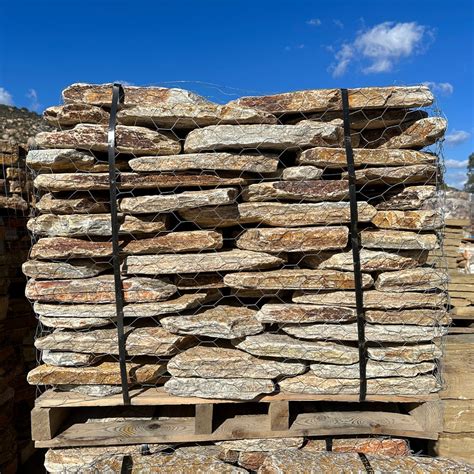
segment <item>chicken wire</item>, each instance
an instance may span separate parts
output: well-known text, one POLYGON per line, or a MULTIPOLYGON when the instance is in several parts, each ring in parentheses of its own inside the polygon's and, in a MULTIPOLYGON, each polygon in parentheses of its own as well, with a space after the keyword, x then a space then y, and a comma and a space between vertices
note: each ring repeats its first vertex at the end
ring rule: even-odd
MULTIPOLYGON (((187 84, 215 102, 178 88, 125 88, 116 130, 120 245, 128 383, 129 389, 158 387, 170 395, 220 399, 254 400, 266 394, 358 395, 361 388, 352 254, 349 231, 350 219, 348 178, 339 89, 319 93, 324 106, 313 106, 318 99, 296 93, 277 100, 241 97, 243 92, 210 86, 187 84)), ((423 106, 411 99, 413 88, 388 87, 389 93, 374 93, 374 88, 349 90, 352 143, 355 157, 367 354, 367 395, 425 395, 441 390, 442 337, 448 329, 447 274, 442 252, 443 204, 442 138, 446 124, 426 88, 420 87, 423 106), (437 201, 432 210, 421 209, 428 199, 437 201)), ((109 120, 112 86, 74 85, 64 91, 65 105, 45 110, 45 118, 59 130, 39 134, 27 160, 34 177, 37 202, 35 217, 28 224, 34 242, 24 271, 30 278, 26 289, 40 321, 36 341, 41 365, 28 376, 34 385, 98 396, 121 393, 115 298, 113 279, 106 127, 109 120)))

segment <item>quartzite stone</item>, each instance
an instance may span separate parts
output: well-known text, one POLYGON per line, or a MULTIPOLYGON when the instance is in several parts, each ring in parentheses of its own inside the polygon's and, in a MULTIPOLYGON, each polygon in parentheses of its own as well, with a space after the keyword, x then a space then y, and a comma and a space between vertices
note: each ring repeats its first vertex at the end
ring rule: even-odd
MULTIPOLYGON (((181 145, 177 139, 149 129, 144 127, 140 127, 116 125, 116 148, 118 152, 137 155, 152 154, 173 155, 181 152, 181 145)), ((64 148, 69 149, 74 148, 92 151, 107 152, 107 126, 103 125, 85 124, 80 124, 69 130, 49 132, 41 132, 35 136, 36 145, 42 148, 64 148)))
MULTIPOLYGON (((424 308, 440 308, 447 304, 447 298, 443 293, 389 292, 370 290, 364 292, 364 307, 370 309, 399 309, 424 308)), ((293 302, 298 303, 325 305, 335 305, 355 307, 355 292, 351 291, 333 291, 335 292, 317 293, 310 293, 296 292, 292 298, 293 302)))
MULTIPOLYGON (((86 353, 119 355, 117 328, 111 329, 97 329, 84 332, 57 330, 46 336, 36 339, 35 346, 41 350, 45 349, 86 353)), ((194 338, 187 336, 181 336, 173 334, 161 327, 156 327, 125 328, 125 340, 127 355, 132 356, 145 355, 158 357, 172 355, 185 349, 194 343, 194 338)))
POLYGON ((426 326, 435 325, 450 325, 451 319, 446 310, 418 309, 413 309, 409 310, 393 310, 389 311, 375 310, 371 310, 365 311, 365 320, 370 323, 389 324, 412 324, 426 326))
MULTIPOLYGON (((354 277, 353 272, 343 272, 335 270, 284 269, 265 272, 244 272, 228 274, 224 277, 224 283, 228 286, 236 288, 249 289, 274 289, 278 290, 307 289, 320 289, 324 290, 333 289, 350 289, 355 288, 354 277)), ((370 288, 373 284, 373 280, 371 276, 364 274, 362 277, 363 288, 370 288)))
POLYGON ((42 213, 65 214, 90 214, 105 213, 109 212, 109 205, 106 201, 95 199, 89 196, 77 197, 66 199, 55 197, 49 193, 42 196, 38 203, 36 205, 36 209, 42 213))
POLYGON ((256 219, 248 218, 246 219, 241 216, 237 205, 228 205, 226 206, 219 206, 205 207, 197 209, 183 209, 177 212, 181 219, 187 222, 192 222, 196 224, 200 227, 219 227, 217 228, 229 227, 242 224, 256 222, 256 219))
MULTIPOLYGON (((164 173, 160 174, 130 173, 125 172, 120 174, 120 181, 117 185, 118 189, 123 190, 146 189, 174 189, 178 187, 211 187, 223 185, 242 185, 246 183, 244 179, 239 177, 227 178, 218 176, 214 174, 182 174, 164 173)), ((36 177, 34 184, 36 188, 50 192, 73 191, 78 191, 109 190, 110 184, 108 173, 58 173, 56 174, 42 174, 36 177)))
POLYGON ((70 171, 90 171, 98 160, 90 153, 73 149, 48 149, 46 150, 30 150, 27 155, 26 160, 28 167, 37 171, 61 172, 70 171))
POLYGON ((190 378, 172 377, 164 385, 166 391, 174 395, 188 397, 196 397, 218 399, 228 399, 251 400, 262 394, 267 394, 272 393, 275 389, 274 383, 270 380, 266 379, 238 378, 190 378))
POLYGON ((147 156, 131 159, 129 164, 133 171, 140 172, 170 172, 196 170, 217 170, 247 172, 266 174, 272 173, 277 171, 279 161, 277 156, 254 154, 235 154, 222 152, 220 153, 202 153, 166 156, 147 156))
MULTIPOLYGON (((365 249, 360 249, 360 260, 361 270, 366 272, 381 271, 389 271, 417 267, 426 257, 426 252, 412 251, 402 251, 399 253, 392 253, 381 251, 376 251, 365 249)), ((323 252, 317 255, 308 255, 303 258, 302 263, 310 268, 342 270, 347 271, 353 271, 353 256, 352 251, 336 253, 323 252)))
POLYGON ((234 124, 238 125, 249 124, 273 124, 277 122, 276 117, 269 113, 254 108, 215 104, 211 102, 197 104, 189 103, 178 103, 170 105, 164 104, 158 107, 138 105, 124 108, 120 110, 117 116, 119 123, 127 125, 139 125, 159 127, 168 127, 172 129, 193 129, 210 125, 225 124, 234 124))
POLYGON ((236 243, 237 247, 246 250, 270 252, 305 252, 337 249, 341 249, 346 247, 348 240, 348 228, 341 226, 328 227, 284 228, 261 228, 247 229, 238 239, 236 243))
POLYGON ((63 262, 52 262, 37 260, 29 260, 22 265, 22 272, 28 277, 38 279, 78 279, 92 277, 96 276, 111 268, 110 264, 106 263, 96 263, 90 260, 86 260, 63 262))
MULTIPOLYGON (((191 294, 185 294, 174 299, 158 302, 126 304, 124 307, 124 316, 136 318, 153 317, 182 311, 188 309, 192 309, 201 305, 219 298, 220 293, 212 290, 191 294)), ((57 318, 101 318, 110 319, 116 317, 116 304, 102 304, 98 305, 90 304, 53 304, 34 302, 34 309, 35 313, 42 317, 46 317, 50 319, 57 318)))
POLYGON ((349 195, 349 190, 346 181, 316 180, 303 180, 299 181, 286 181, 264 182, 250 185, 243 191, 243 199, 246 201, 256 202, 261 201, 269 201, 283 199, 301 201, 317 202, 324 201, 338 201, 347 199, 349 195))
POLYGON ((361 231, 361 243, 363 247, 376 249, 393 250, 432 250, 438 247, 437 238, 436 234, 422 234, 415 232, 395 230, 385 229, 379 229, 375 230, 369 229, 361 231))
POLYGON ((139 216, 125 215, 119 229, 120 234, 129 234, 133 236, 141 236, 147 234, 156 234, 166 230, 169 222, 168 215, 156 214, 154 215, 143 215, 139 216))
POLYGON ((112 244, 109 242, 92 242, 88 240, 84 240, 80 239, 63 237, 55 237, 51 238, 41 238, 33 245, 30 254, 30 258, 45 259, 58 259, 81 258, 95 258, 110 257, 112 254, 112 244))
POLYGON ((431 343, 424 343, 426 344, 404 345, 368 347, 368 354, 370 359, 380 361, 402 363, 421 363, 421 362, 434 360, 442 357, 442 351, 438 345, 431 343))
POLYGON ((123 393, 121 385, 107 385, 103 384, 83 385, 67 384, 65 385, 55 385, 54 388, 55 390, 67 392, 73 392, 90 397, 105 397, 123 393))
POLYGON ((375 284, 375 288, 380 291, 391 291, 396 292, 415 291, 419 291, 437 289, 442 289, 447 287, 448 279, 448 275, 444 269, 438 268, 423 267, 423 268, 400 270, 401 271, 383 273, 378 276, 375 284))
MULTIPOLYGON (((437 366, 432 362, 424 362, 417 364, 410 364, 368 360, 366 367, 366 374, 368 378, 387 377, 414 377, 420 374, 432 372, 437 366)), ((360 379, 360 369, 359 364, 355 364, 340 366, 335 366, 332 364, 310 364, 311 370, 318 378, 330 378, 335 379, 339 378, 346 379, 360 379)))
MULTIPOLYGON (((435 163, 437 159, 436 155, 410 150, 384 149, 354 149, 354 163, 357 168, 364 165, 373 166, 382 166, 386 167, 395 166, 426 165, 435 163)), ((297 163, 303 165, 314 165, 323 168, 347 168, 347 160, 344 148, 315 147, 301 152, 298 156, 297 163)))
POLYGON ((278 266, 284 262, 281 258, 263 253, 241 250, 230 250, 230 251, 207 253, 193 254, 178 254, 174 255, 168 254, 161 255, 133 256, 127 256, 124 268, 128 274, 146 274, 151 275, 206 272, 237 271, 238 270, 266 269, 278 266))
POLYGON ((173 357, 168 363, 168 371, 172 376, 179 377, 224 378, 241 378, 273 379, 283 375, 289 376, 303 373, 306 369, 306 364, 298 362, 283 362, 275 360, 260 359, 245 352, 234 349, 215 347, 196 346, 173 357))
MULTIPOLYGON (((388 456, 405 456, 410 454, 410 448, 407 440, 403 439, 375 437, 359 437, 357 438, 333 438, 331 447, 333 453, 342 453, 346 452, 370 454, 374 454, 388 456)), ((325 439, 310 439, 301 450, 312 452, 327 452, 327 445, 325 439)))
POLYGON ((178 334, 184 334, 204 336, 213 338, 232 339, 260 333, 264 330, 264 326, 258 321, 255 318, 256 311, 245 307, 239 307, 224 305, 220 305, 197 314, 173 316, 166 317, 160 320, 161 325, 170 332, 178 334))
POLYGON ((186 138, 184 146, 185 153, 192 153, 204 151, 237 150, 252 149, 281 151, 291 149, 298 149, 319 146, 341 146, 343 137, 342 128, 332 124, 303 121, 295 125, 215 125, 191 131, 186 138))
POLYGON ((256 319, 263 323, 310 323, 314 322, 327 323, 339 323, 356 321, 356 313, 355 309, 336 306, 324 306, 301 304, 282 303, 282 304, 269 303, 263 305, 256 315, 256 319))
POLYGON ((241 439, 222 441, 214 443, 221 448, 227 450, 243 452, 270 451, 279 451, 283 449, 297 449, 301 448, 304 442, 304 437, 293 437, 291 438, 285 438, 241 439))
POLYGON ((86 366, 90 365, 96 361, 97 357, 92 354, 84 354, 72 352, 56 352, 47 350, 43 350, 41 354, 41 358, 44 364, 56 366, 60 366, 77 367, 86 366))
MULTIPOLYGON (((447 328, 432 326, 400 325, 365 324, 365 339, 369 342, 400 342, 407 343, 430 340, 447 334, 447 328)), ((330 340, 354 342, 358 340, 358 330, 357 323, 349 323, 345 324, 288 324, 282 326, 282 330, 292 336, 303 339, 316 340, 330 340)))
POLYGON ((68 104, 57 106, 53 106, 46 109, 43 114, 44 119, 51 124, 59 128, 65 126, 67 127, 82 123, 99 124, 108 124, 110 116, 110 114, 102 108, 87 104, 76 103, 74 104, 68 104))
POLYGON ((384 201, 376 205, 377 210, 403 210, 420 209, 426 201, 435 198, 436 194, 436 186, 408 186, 402 190, 395 193, 392 193, 384 197, 384 201))
POLYGON ((107 326, 112 323, 116 321, 116 317, 107 318, 101 317, 67 317, 63 318, 59 317, 48 318, 50 317, 39 316, 39 320, 44 326, 61 329, 86 329, 102 327, 107 326))
POLYGON ((172 280, 179 290, 214 289, 218 289, 225 288, 223 281, 223 275, 216 273, 203 273, 199 273, 185 274, 180 274, 171 276, 172 280))
POLYGON ((379 210, 376 215, 372 220, 372 222, 377 228, 392 229, 421 230, 433 230, 439 228, 443 225, 441 213, 437 210, 379 210))
MULTIPOLYGON (((115 288, 113 275, 103 275, 98 277, 76 280, 62 280, 40 281, 32 279, 28 281, 25 291, 26 297, 43 302, 84 303, 115 303, 115 288)), ((142 302, 152 302, 164 300, 173 295, 177 290, 176 286, 162 280, 139 277, 127 278, 122 280, 125 302, 131 303, 142 302)))
POLYGON ((234 343, 235 347, 257 356, 284 358, 300 360, 309 360, 337 364, 350 364, 358 362, 359 359, 358 350, 354 347, 347 346, 333 342, 321 341, 306 341, 293 338, 287 335, 266 333, 258 335, 246 337, 243 341, 234 343))
MULTIPOLYGON (((333 110, 342 110, 342 99, 339 89, 318 89, 314 90, 304 90, 265 96, 244 97, 228 103, 243 106, 253 107, 276 114, 302 112, 303 113, 333 110)), ((431 105, 433 101, 433 96, 428 87, 424 86, 398 87, 394 86, 391 87, 376 87, 353 89, 348 90, 349 107, 353 109, 404 108, 426 106, 431 105)))
POLYGON ((223 244, 223 238, 221 233, 209 230, 210 231, 192 231, 174 232, 151 238, 145 239, 133 240, 124 246, 123 251, 130 255, 164 253, 172 253, 189 252, 214 249, 220 249, 223 244))
MULTIPOLYGON (((424 184, 431 184, 435 183, 438 172, 437 167, 432 165, 408 165, 410 166, 394 167, 365 168, 355 171, 356 183, 360 185, 366 184, 375 185, 380 185, 411 184, 415 183, 424 184)), ((341 177, 348 180, 348 172, 344 172, 341 177)))
POLYGON ((26 211, 29 209, 29 205, 22 197, 16 196, 0 196, 0 209, 12 209, 20 211, 26 211))
POLYGON ((384 131, 384 142, 378 147, 383 148, 394 148, 398 149, 409 148, 422 148, 431 145, 443 137, 447 127, 447 122, 444 118, 438 117, 429 117, 418 120, 411 124, 405 124, 400 127, 394 127, 394 129, 387 129, 386 134, 384 131))
MULTIPOLYGON (((84 367, 79 368, 51 366, 45 364, 37 367, 28 373, 27 379, 29 384, 34 385, 56 385, 75 384, 92 385, 96 384, 113 385, 121 385, 120 367, 118 362, 102 362, 94 366, 84 367)), ((129 383, 155 383, 159 377, 166 372, 166 363, 156 362, 152 364, 141 364, 127 363, 127 374, 129 383)))
MULTIPOLYGON (((358 394, 360 390, 360 381, 356 379, 330 378, 324 378, 316 376, 312 371, 307 373, 290 378, 286 378, 279 382, 281 392, 313 394, 358 394)), ((426 394, 440 390, 436 377, 429 375, 420 375, 415 377, 396 377, 372 378, 367 380, 367 395, 415 395, 426 394)))
POLYGON ((315 180, 320 179, 322 175, 324 170, 320 168, 313 166, 295 166, 285 168, 282 173, 282 179, 290 181, 299 180, 309 180, 307 179, 315 180))
POLYGON ((194 209, 206 206, 232 204, 236 199, 238 194, 238 190, 233 188, 220 188, 220 189, 197 191, 186 191, 181 193, 165 195, 140 196, 136 197, 124 198, 120 201, 119 207, 122 212, 133 214, 141 214, 159 212, 171 212, 182 209, 194 209))
MULTIPOLYGON (((274 226, 279 226, 296 227, 310 225, 329 225, 350 222, 350 208, 349 203, 343 202, 322 202, 320 203, 297 204, 273 203, 243 203, 238 205, 238 212, 245 222, 254 222, 274 226)), ((371 220, 375 216, 376 212, 374 207, 364 202, 358 202, 358 214, 360 222, 366 222, 371 220)))

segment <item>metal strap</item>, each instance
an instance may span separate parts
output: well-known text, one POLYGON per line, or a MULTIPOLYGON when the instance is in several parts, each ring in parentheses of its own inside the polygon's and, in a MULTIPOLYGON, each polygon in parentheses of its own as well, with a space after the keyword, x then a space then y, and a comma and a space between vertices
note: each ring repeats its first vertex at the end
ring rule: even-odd
POLYGON ((117 203, 117 181, 119 178, 119 174, 116 168, 115 158, 116 152, 116 117, 119 103, 123 102, 124 96, 124 90, 120 84, 114 82, 112 90, 112 100, 108 132, 108 157, 109 179, 109 188, 112 234, 112 259, 114 275, 118 343, 120 371, 123 398, 123 402, 126 406, 130 404, 126 363, 126 352, 124 328, 124 298, 120 265, 119 230, 119 225, 117 203))
POLYGON ((355 294, 357 318, 359 361, 359 401, 365 401, 367 390, 366 365, 367 367, 367 350, 365 336, 365 316, 363 300, 363 288, 361 267, 360 260, 360 239, 358 229, 358 213, 356 183, 354 158, 351 140, 351 135, 348 93, 347 89, 341 89, 344 127, 344 141, 348 173, 350 204, 350 214, 351 218, 350 225, 351 245, 354 269, 355 294))
POLYGON ((365 470, 367 474, 374 474, 374 472, 375 472, 370 463, 367 457, 364 453, 359 452, 358 454, 361 461, 364 466, 365 470))

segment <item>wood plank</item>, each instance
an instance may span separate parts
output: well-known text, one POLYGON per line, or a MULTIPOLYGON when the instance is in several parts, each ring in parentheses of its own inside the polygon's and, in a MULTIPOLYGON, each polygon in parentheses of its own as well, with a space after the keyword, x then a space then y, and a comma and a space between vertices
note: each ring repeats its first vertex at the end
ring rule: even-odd
POLYGON ((409 409, 409 413, 425 431, 439 432, 443 432, 443 414, 441 401, 437 401, 435 402, 428 402, 414 405, 413 407, 409 409))
POLYGON ((474 327, 450 327, 448 330, 448 334, 474 334, 474 327))
POLYGON ((444 424, 443 433, 471 433, 474 437, 474 400, 445 400, 443 403, 443 416, 444 424))
POLYGON ((54 437, 69 414, 69 409, 49 408, 40 408, 34 407, 31 412, 31 422, 32 440, 48 440, 54 437))
POLYGON ((152 443, 216 441, 220 440, 254 438, 274 438, 304 436, 327 436, 371 434, 437 439, 438 433, 424 431, 413 416, 398 413, 369 411, 337 411, 299 414, 288 431, 272 431, 269 417, 265 415, 252 415, 238 416, 225 420, 212 434, 194 434, 194 418, 165 419, 148 422, 139 421, 119 422, 93 422, 73 425, 51 440, 39 440, 35 443, 36 447, 48 447, 101 446, 152 443))
POLYGON ((468 433, 466 434, 441 434, 439 440, 434 443, 431 449, 434 455, 441 456, 457 460, 465 461, 474 464, 474 435, 468 433))
POLYGON ((466 320, 474 319, 474 305, 469 305, 471 306, 461 307, 454 307, 450 313, 452 318, 455 319, 468 319, 466 320))
POLYGON ((463 227, 471 225, 469 219, 446 219, 445 221, 445 225, 448 227, 463 227))
MULTIPOLYGON (((123 400, 121 394, 104 397, 89 397, 82 394, 71 392, 57 392, 53 390, 48 390, 36 400, 35 407, 86 407, 109 406, 123 406, 123 400)), ((138 389, 130 390, 131 404, 135 406, 164 405, 187 405, 215 403, 243 403, 238 400, 208 399, 193 397, 180 397, 171 395, 165 391, 163 387, 154 387, 156 388, 138 389)), ((294 401, 322 401, 355 402, 359 401, 358 395, 318 395, 287 393, 279 393, 271 395, 263 396, 252 401, 266 403, 283 400, 294 401)), ((413 396, 369 395, 366 400, 372 402, 405 403, 439 400, 438 393, 413 396)))
POLYGON ((213 412, 214 404, 197 404, 195 407, 195 435, 204 434, 211 434, 213 430, 213 412))
POLYGON ((270 402, 269 407, 270 429, 273 431, 281 431, 288 430, 290 421, 289 416, 290 415, 289 408, 289 401, 273 401, 275 402, 270 402))

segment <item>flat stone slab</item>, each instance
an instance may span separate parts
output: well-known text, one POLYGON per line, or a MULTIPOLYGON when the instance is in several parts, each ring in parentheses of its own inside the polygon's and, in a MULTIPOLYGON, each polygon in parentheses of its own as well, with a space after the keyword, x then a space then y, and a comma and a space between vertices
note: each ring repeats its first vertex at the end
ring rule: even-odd
POLYGON ((452 322, 446 310, 420 309, 410 309, 406 310, 371 310, 365 311, 365 320, 370 323, 389 324, 411 324, 425 326, 449 325, 452 322))
MULTIPOLYGON (((399 253, 392 253, 379 250, 371 250, 363 248, 360 251, 360 260, 361 270, 366 272, 383 271, 389 271, 416 267, 423 262, 423 256, 426 260, 426 252, 414 251, 402 251, 399 253)), ((317 255, 310 255, 303 258, 302 263, 310 268, 327 269, 331 269, 347 271, 353 271, 353 256, 352 251, 335 253, 323 252, 317 255)))
MULTIPOLYGON (((438 172, 437 167, 432 165, 409 165, 411 166, 369 168, 361 169, 355 171, 356 183, 360 185, 370 184, 371 185, 386 185, 384 186, 399 184, 435 184, 438 172)), ((348 172, 342 173, 342 179, 348 180, 348 172)))
POLYGON ((443 269, 439 269, 427 267, 421 268, 409 269, 392 272, 388 272, 380 274, 377 279, 375 284, 375 288, 380 291, 406 292, 407 291, 418 291, 447 288, 448 280, 448 273, 443 269))
POLYGON ((83 354, 72 352, 56 352, 47 350, 43 350, 41 354, 41 358, 44 364, 56 366, 78 367, 91 365, 98 359, 95 355, 91 354, 83 354))
POLYGON ((283 180, 293 181, 305 180, 309 179, 314 180, 320 179, 324 171, 322 168, 318 168, 314 166, 307 166, 298 166, 288 167, 284 169, 281 176, 283 180))
POLYGON ((29 150, 26 159, 26 163, 28 167, 36 171, 58 172, 73 171, 90 171, 98 161, 90 152, 73 149, 53 149, 42 150, 29 150))
POLYGON ((107 318, 99 317, 77 317, 71 318, 67 317, 63 318, 59 317, 48 318, 50 317, 39 316, 39 320, 44 326, 53 328, 64 329, 86 329, 102 327, 107 326, 112 323, 116 321, 116 317, 107 318))
POLYGON ((277 155, 247 154, 236 154, 223 152, 209 153, 193 153, 167 156, 147 156, 131 159, 129 165, 133 171, 140 172, 169 172, 197 170, 214 170, 246 172, 264 174, 276 173, 279 162, 277 155))
POLYGON ((200 313, 189 315, 169 316, 160 320, 161 325, 170 332, 178 334, 184 334, 204 336, 213 338, 232 339, 257 334, 263 331, 264 327, 255 317, 256 311, 245 307, 240 307, 225 305, 219 305, 200 313))
POLYGON ((336 322, 340 323, 356 321, 356 312, 354 308, 348 308, 336 306, 325 306, 302 304, 280 303, 282 304, 272 303, 268 303, 263 305, 256 315, 256 319, 262 323, 311 323, 315 322, 326 323, 332 323, 336 322))
POLYGON ((291 438, 285 438, 243 439, 220 441, 214 443, 221 448, 226 450, 243 452, 270 451, 279 451, 283 449, 300 449, 304 443, 304 437, 293 437, 291 438))
POLYGON ((275 389, 275 385, 271 380, 265 379, 241 378, 192 378, 172 377, 164 385, 165 390, 173 395, 187 397, 196 397, 218 399, 254 400, 258 395, 272 393, 275 389))
MULTIPOLYGON (((88 303, 92 304, 103 303, 115 303, 115 288, 113 275, 103 275, 98 277, 76 280, 68 279, 43 281, 31 279, 26 285, 25 294, 29 299, 45 302, 80 303, 88 303)), ((148 278, 133 277, 135 278, 126 278, 122 280, 125 302, 131 303, 140 302, 154 302, 169 299, 177 290, 176 286, 166 281, 148 278)))
MULTIPOLYGON (((350 210, 349 203, 345 202, 322 202, 320 203, 297 204, 273 203, 243 203, 238 205, 238 213, 245 222, 254 222, 274 226, 296 227, 314 225, 326 225, 345 223, 350 222, 350 210)), ((374 207, 364 202, 358 203, 359 222, 365 222, 370 221, 375 215, 376 211, 374 207)))
MULTIPOLYGON (((342 99, 339 89, 312 89, 265 96, 243 97, 228 103, 243 106, 253 107, 276 114, 304 112, 318 112, 332 110, 342 110, 342 99)), ((431 105, 434 99, 432 94, 427 86, 419 86, 403 87, 393 86, 391 87, 375 87, 352 89, 348 89, 349 109, 403 108, 427 106, 431 105)))
POLYGON ((443 220, 441 214, 436 210, 379 210, 371 222, 378 228, 391 229, 416 230, 432 230, 439 229, 443 224, 443 220))
POLYGON ((111 115, 104 109, 88 104, 74 103, 72 104, 68 104, 49 107, 43 112, 43 116, 46 121, 58 128, 74 126, 80 123, 101 124, 108 124, 111 115))
POLYGON ((433 234, 422 234, 415 232, 387 229, 367 229, 360 233, 362 246, 370 249, 397 250, 432 250, 438 247, 437 235, 433 234))
MULTIPOLYGON (((332 453, 357 453, 372 454, 384 456, 406 456, 410 454, 410 448, 407 440, 403 439, 379 437, 359 437, 355 438, 349 437, 347 438, 334 438, 332 442, 332 453)), ((306 452, 327 452, 326 439, 309 439, 302 450, 306 452)))
MULTIPOLYGON (((436 155, 412 150, 384 149, 369 149, 357 148, 353 150, 354 160, 355 167, 368 166, 401 167, 416 165, 431 165, 435 164, 437 159, 436 155)), ((301 165, 312 165, 324 168, 347 168, 347 160, 344 148, 316 147, 300 152, 297 158, 297 163, 301 165)))
POLYGON ((95 263, 94 261, 86 260, 63 262, 52 262, 37 260, 29 260, 22 264, 22 272, 29 278, 42 279, 77 279, 93 277, 98 275, 112 268, 109 263, 95 263))
MULTIPOLYGON (((286 378, 278 383, 282 392, 312 394, 358 394, 360 389, 360 383, 358 379, 329 378, 318 377, 313 372, 309 372, 290 378, 286 378)), ((420 375, 415 377, 396 377, 372 378, 367 380, 367 394, 372 395, 420 395, 438 391, 440 389, 436 377, 429 375, 420 375)))
POLYGON ((210 228, 224 228, 254 222, 257 220, 250 218, 244 218, 241 216, 237 204, 233 205, 204 207, 197 209, 183 209, 178 211, 178 215, 183 221, 196 223, 199 227, 210 228))
MULTIPOLYGON (((57 330, 50 334, 36 339, 35 347, 41 350, 48 349, 58 351, 66 351, 84 353, 119 355, 117 328, 110 329, 98 329, 82 332, 75 331, 57 330)), ((170 356, 187 348, 196 341, 193 337, 172 334, 162 327, 155 326, 137 328, 125 327, 126 349, 128 356, 170 356)), ((164 363, 162 371, 167 370, 164 363)))
POLYGON ((337 364, 349 364, 358 362, 359 358, 358 351, 355 347, 346 346, 338 343, 323 341, 305 341, 281 334, 275 334, 265 333, 259 335, 249 336, 240 342, 233 342, 234 346, 249 353, 257 356, 270 357, 274 357, 282 359, 309 360, 337 364))
POLYGON ((273 253, 274 252, 305 252, 325 250, 332 250, 345 248, 348 242, 348 228, 343 226, 327 226, 325 227, 287 228, 286 227, 266 228, 257 228, 245 230, 236 241, 237 247, 244 250, 261 251, 273 253))
POLYGON ((251 185, 244 189, 243 194, 244 201, 256 202, 277 200, 281 199, 286 200, 307 201, 311 202, 332 201, 338 201, 348 199, 349 195, 349 189, 346 182, 342 181, 320 180, 303 180, 299 181, 285 181, 263 182, 251 185))
MULTIPOLYGON (((178 154, 181 150, 181 146, 178 140, 171 135, 166 135, 143 127, 116 125, 116 148, 119 153, 125 153, 137 155, 152 154, 171 155, 178 154)), ((81 149, 91 151, 107 152, 107 126, 103 125, 87 124, 78 124, 74 128, 67 130, 48 132, 41 132, 36 135, 35 140, 36 144, 39 148, 68 149, 81 149)))
MULTIPOLYGON (((184 310, 196 308, 203 304, 213 301, 220 297, 220 292, 213 290, 209 290, 191 294, 184 294, 174 299, 158 302, 125 304, 124 309, 124 317, 136 318, 153 317, 184 311, 184 310)), ((116 304, 54 304, 34 302, 34 311, 41 317, 45 317, 51 320, 55 318, 65 319, 84 318, 103 318, 106 320, 110 320, 116 317, 116 304)))
POLYGON ((82 258, 104 258, 112 256, 112 246, 111 242, 93 242, 76 238, 58 237, 40 238, 32 247, 30 253, 30 258, 41 259, 59 259, 82 258))
POLYGON ((177 377, 224 378, 242 378, 273 379, 283 375, 289 376, 303 373, 306 369, 306 364, 299 362, 283 362, 275 360, 260 359, 240 350, 217 347, 196 346, 181 353, 173 357, 168 363, 168 371, 172 376, 177 377))
MULTIPOLYGON (((242 185, 246 184, 246 180, 240 177, 221 177, 214 174, 201 173, 197 174, 179 174, 175 173, 149 174, 124 172, 120 174, 120 181, 117 185, 118 189, 123 190, 146 189, 174 189, 180 187, 211 187, 223 185, 242 185)), ((34 181, 34 186, 38 189, 51 192, 72 191, 89 191, 102 190, 107 191, 110 187, 109 177, 108 173, 55 173, 51 174, 42 174, 36 177, 34 181)))
MULTIPOLYGON (((111 217, 110 214, 78 214, 64 215, 44 214, 37 217, 30 219, 27 224, 28 229, 34 234, 53 237, 108 237, 112 235, 111 217)), ((157 215, 150 219, 146 218, 142 219, 131 216, 125 216, 119 213, 120 234, 139 234, 152 233, 166 230, 167 219, 166 216, 157 215)))
MULTIPOLYGON (((447 297, 442 293, 431 293, 409 292, 404 293, 372 290, 364 291, 364 307, 368 309, 401 309, 424 308, 440 308, 447 304, 447 297)), ((342 306, 355 307, 355 291, 334 291, 325 293, 310 293, 296 292, 292 299, 294 303, 300 303, 324 305, 338 305, 342 306)))
POLYGON ((320 123, 309 121, 302 121, 295 125, 215 125, 191 131, 186 138, 184 146, 185 153, 192 153, 204 151, 237 150, 253 149, 281 151, 291 149, 309 148, 316 146, 342 146, 343 133, 341 127, 332 124, 320 123))
POLYGON ((222 188, 218 189, 201 191, 186 191, 176 194, 163 195, 141 196, 127 198, 123 198, 119 204, 120 210, 125 213, 134 214, 141 214, 161 212, 171 212, 182 209, 197 209, 201 207, 207 206, 231 204, 235 201, 238 195, 238 190, 233 188, 222 188))
POLYGON ((430 186, 421 185, 417 186, 406 186, 403 190, 393 193, 388 194, 384 199, 384 201, 377 204, 376 207, 379 210, 415 210, 419 209, 428 201, 435 198, 437 193, 436 190, 436 186, 430 186))
POLYGON ((174 232, 151 238, 132 240, 123 247, 123 251, 130 255, 165 253, 197 252, 203 250, 220 249, 223 244, 223 238, 221 233, 209 230, 209 231, 201 230, 203 231, 192 231, 174 232))
MULTIPOLYGON (((227 274, 224 278, 224 283, 228 286, 235 288, 249 289, 274 289, 278 290, 319 289, 327 290, 330 289, 346 289, 355 288, 354 276, 353 273, 334 270, 285 269, 262 272, 244 272, 227 274)), ((365 273, 362 277, 362 283, 364 288, 370 288, 373 284, 373 278, 365 273)))
POLYGON ((124 265, 125 271, 129 274, 138 274, 157 275, 186 273, 213 272, 261 269, 268 269, 278 266, 285 261, 281 258, 263 253, 241 250, 230 250, 222 252, 191 254, 166 254, 157 256, 153 255, 139 256, 128 256, 124 265))
MULTIPOLYGON (((66 367, 50 366, 46 364, 40 365, 29 372, 27 378, 28 383, 32 385, 58 385, 75 384, 92 385, 96 384, 111 385, 121 385, 120 370, 119 362, 102 362, 94 366, 75 368, 77 367, 66 367)), ((127 375, 129 383, 155 383, 160 376, 166 372, 166 363, 156 362, 152 364, 141 364, 127 363, 127 375)))
POLYGON ((88 397, 103 397, 115 395, 122 393, 122 389, 121 385, 108 385, 102 384, 84 385, 67 384, 63 385, 53 385, 54 389, 59 391, 79 393, 88 397))
MULTIPOLYGON (((415 377, 421 374, 430 373, 435 370, 436 366, 433 362, 424 362, 417 364, 409 364, 368 360, 366 368, 366 373, 368 378, 386 377, 415 377)), ((313 374, 320 378, 335 379, 341 378, 344 379, 359 379, 360 375, 359 364, 344 365, 336 366, 332 364, 311 364, 310 367, 313 374)))
POLYGON ((42 196, 38 203, 36 205, 36 209, 42 213, 63 214, 88 214, 105 213, 109 212, 109 206, 108 202, 98 200, 88 196, 78 197, 66 199, 58 198, 49 193, 42 196))
POLYGON ((437 345, 433 343, 422 343, 414 345, 403 345, 372 347, 368 347, 368 354, 370 359, 380 361, 400 363, 420 363, 426 361, 436 360, 441 358, 443 354, 441 348, 437 345))
MULTIPOLYGON (((365 324, 365 340, 371 342, 400 342, 407 343, 430 340, 447 334, 447 328, 431 326, 401 325, 365 324)), ((292 336, 303 339, 316 340, 325 340, 346 341, 351 342, 358 341, 358 329, 356 323, 336 324, 329 324, 288 324, 282 325, 282 330, 292 336)))

